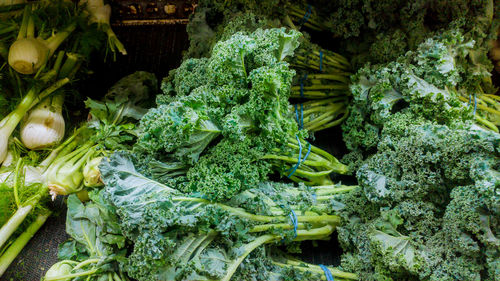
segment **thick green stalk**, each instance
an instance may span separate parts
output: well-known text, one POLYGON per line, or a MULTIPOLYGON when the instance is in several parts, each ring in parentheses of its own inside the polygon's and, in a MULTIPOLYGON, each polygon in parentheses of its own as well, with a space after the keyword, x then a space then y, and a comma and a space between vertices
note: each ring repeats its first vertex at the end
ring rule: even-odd
MULTIPOLYGON (((10 136, 16 127, 30 108, 36 99, 36 92, 33 87, 22 100, 18 105, 14 111, 13 111, 0 122, 0 135, 5 136, 10 136)), ((0 159, 0 163, 1 161, 4 159, 0 159)))
POLYGON ((48 190, 44 185, 37 193, 28 200, 24 202, 24 205, 17 209, 17 210, 9 219, 0 229, 0 249, 9 238, 17 229, 28 215, 38 203, 42 197, 46 194, 48 190))
POLYGON ((46 171, 50 164, 51 164, 55 161, 54 160, 67 154, 74 150, 74 149, 77 145, 77 142, 73 142, 80 131, 81 130, 77 130, 73 135, 66 139, 63 143, 59 145, 56 149, 52 150, 48 157, 47 157, 37 166, 41 169, 42 173, 46 171))
POLYGON ((17 38, 17 40, 25 38, 27 33, 27 29, 30 17, 31 17, 31 9, 32 9, 31 5, 26 5, 24 9, 23 17, 19 32, 17 38))
POLYGON ((69 25, 64 29, 60 31, 56 34, 45 40, 46 44, 50 51, 49 57, 53 54, 60 45, 76 28, 76 23, 73 23, 69 25))
POLYGON ((32 205, 28 205, 23 207, 18 208, 18 209, 0 229, 0 248, 2 247, 9 238, 17 229, 34 207, 32 205))
POLYGON ((67 58, 66 59, 63 65, 61 66, 58 77, 61 78, 70 78, 71 76, 70 75, 75 71, 73 71, 78 64, 80 60, 81 60, 79 55, 72 53, 66 53, 67 58))
MULTIPOLYGON (((278 261, 273 261, 273 265, 274 264, 281 267, 287 267, 292 266, 296 269, 305 272, 313 272, 321 275, 324 275, 324 271, 320 267, 315 265, 307 264, 301 261, 289 260, 287 260, 286 263, 276 262, 278 261)), ((358 276, 354 273, 344 272, 336 268, 330 267, 328 267, 328 268, 334 277, 343 278, 351 280, 358 280, 358 276)), ((326 280, 327 279, 323 276, 322 276, 322 280, 326 280)))
POLYGON ((74 278, 80 277, 87 276, 94 274, 100 270, 97 268, 95 269, 94 269, 82 272, 70 274, 62 276, 52 277, 45 278, 44 281, 48 281, 65 280, 71 280, 74 278))
POLYGON ((16 206, 18 208, 20 208, 20 201, 18 191, 19 184, 20 186, 19 178, 21 175, 20 171, 22 166, 22 158, 19 158, 17 162, 16 167, 14 173, 15 173, 14 178, 14 184, 13 189, 16 206))
POLYGON ((50 215, 50 213, 45 213, 47 214, 42 214, 38 215, 36 219, 9 247, 0 258, 0 276, 5 272, 8 267, 16 257, 20 253, 24 247, 35 234, 38 230, 45 222, 50 215))
POLYGON ((101 259, 88 259, 84 261, 77 264, 73 269, 74 270, 72 271, 77 270, 84 267, 85 266, 89 265, 90 264, 97 263, 101 261, 101 259))
POLYGON ((260 237, 259 237, 253 241, 245 245, 243 250, 244 250, 243 254, 242 254, 227 267, 226 274, 221 280, 222 281, 229 281, 234 274, 241 263, 253 250, 262 245, 270 242, 277 239, 278 238, 274 235, 264 235, 260 237))
POLYGON ((122 55, 128 55, 124 46, 119 40, 109 24, 103 24, 102 26, 103 32, 104 30, 108 37, 109 46, 110 45, 113 52, 115 51, 115 47, 122 55))

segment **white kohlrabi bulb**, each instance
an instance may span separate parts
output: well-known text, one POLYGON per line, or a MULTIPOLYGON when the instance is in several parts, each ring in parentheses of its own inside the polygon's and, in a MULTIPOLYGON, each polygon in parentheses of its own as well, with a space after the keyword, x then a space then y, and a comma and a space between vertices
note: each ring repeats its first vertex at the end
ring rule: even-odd
POLYGON ((46 62, 49 55, 49 49, 44 42, 38 39, 32 38, 23 38, 15 41, 10 47, 8 57, 8 62, 10 66, 18 72, 24 74, 33 74, 46 62))
POLYGON ((65 131, 65 122, 62 113, 62 103, 54 106, 47 102, 43 102, 30 113, 27 120, 23 125, 21 129, 21 140, 26 147, 30 149, 38 149, 54 145, 58 143, 63 139, 65 131))

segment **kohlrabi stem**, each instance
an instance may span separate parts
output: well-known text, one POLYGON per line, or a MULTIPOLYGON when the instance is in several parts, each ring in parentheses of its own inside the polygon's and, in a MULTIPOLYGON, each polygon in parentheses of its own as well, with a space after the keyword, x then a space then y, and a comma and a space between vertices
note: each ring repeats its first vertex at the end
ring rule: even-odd
POLYGON ((19 227, 26 217, 38 203, 42 197, 46 195, 48 190, 44 185, 37 193, 29 199, 22 203, 24 204, 19 208, 0 229, 0 250, 4 244, 8 239, 17 229, 19 227))
POLYGON ((97 263, 102 260, 100 259, 88 259, 84 261, 77 264, 72 270, 74 271, 83 267, 90 264, 97 263))
POLYGON ((18 208, 21 206, 18 192, 19 188, 19 178, 21 174, 20 172, 22 165, 22 158, 19 158, 17 162, 16 167, 14 173, 15 173, 13 190, 16 206, 18 208))
POLYGON ((73 135, 68 138, 48 155, 48 157, 43 160, 38 166, 38 167, 42 169, 42 173, 46 170, 48 166, 50 166, 57 157, 66 155, 66 154, 70 152, 76 147, 77 143, 73 142, 77 135, 79 134, 80 130, 77 130, 73 135))
POLYGON ((76 28, 76 23, 72 23, 69 25, 64 29, 60 31, 56 34, 45 40, 46 43, 48 48, 49 48, 50 52, 49 56, 51 56, 60 45, 76 28))
POLYGON ((66 53, 67 58, 66 59, 59 72, 59 78, 70 78, 70 74, 74 72, 73 71, 76 66, 80 60, 80 58, 77 54, 71 53, 66 53))
MULTIPOLYGON (((36 92, 34 88, 31 88, 28 93, 18 105, 14 111, 13 111, 0 122, 1 126, 0 131, 0 135, 6 136, 10 136, 18 124, 29 110, 34 102, 36 98, 36 92)), ((1 162, 4 159, 0 159, 1 162)))
POLYGON ((108 37, 109 43, 113 51, 115 47, 122 55, 128 55, 124 46, 119 40, 109 24, 104 24, 103 23, 102 28, 106 33, 108 37))
POLYGON ((2 28, 0 30, 0 35, 2 35, 8 33, 9 33, 16 30, 16 26, 12 25, 4 28, 2 28))
POLYGON ((44 281, 48 281, 65 280, 72 280, 72 279, 77 277, 88 276, 96 273, 99 269, 97 268, 95 269, 94 269, 82 272, 64 275, 63 276, 51 277, 45 278, 44 281))
POLYGON ((68 78, 64 78, 57 81, 53 84, 44 90, 36 97, 32 103, 29 108, 30 109, 36 105, 39 102, 48 96, 62 87, 68 83, 69 83, 70 79, 68 78))
POLYGON ((29 15, 31 16, 29 17, 26 31, 26 37, 29 38, 34 38, 35 36, 35 25, 34 21, 33 16, 29 15))
POLYGON ((24 220, 29 213, 30 213, 33 208, 33 206, 31 205, 27 205, 18 209, 0 229, 0 249, 12 234, 16 231, 19 226, 24 220))
MULTIPOLYGON (((59 51, 56 57, 56 59, 52 68, 43 75, 43 76, 39 79, 45 83, 47 83, 53 79, 58 75, 60 67, 61 67, 65 52, 63 51, 59 51)), ((64 78, 66 77, 61 77, 64 78)))
POLYGON ((17 40, 19 40, 25 38, 27 34, 27 29, 31 15, 31 11, 32 9, 31 5, 26 5, 24 9, 22 22, 20 28, 17 38, 17 40))
POLYGON ((227 267, 225 276, 220 280, 222 281, 229 281, 234 274, 241 263, 253 250, 262 245, 270 242, 278 238, 277 237, 276 235, 264 235, 259 237, 253 241, 243 246, 243 252, 237 259, 230 263, 227 267))
POLYGON ((5 272, 8 267, 16 257, 20 253, 24 247, 46 221, 50 214, 51 213, 44 213, 46 214, 41 214, 37 216, 36 220, 28 226, 26 230, 15 240, 3 254, 0 258, 0 276, 5 272))
POLYGON ((8 49, 3 42, 0 41, 0 57, 4 59, 5 60, 7 60, 8 56, 8 49))

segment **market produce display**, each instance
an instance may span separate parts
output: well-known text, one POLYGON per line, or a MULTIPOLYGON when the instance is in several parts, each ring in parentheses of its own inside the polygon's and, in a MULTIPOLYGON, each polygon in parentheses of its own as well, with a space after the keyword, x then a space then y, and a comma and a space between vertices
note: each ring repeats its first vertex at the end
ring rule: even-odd
POLYGON ((0 8, 0 64, 0 276, 54 211, 47 202, 63 195, 67 204, 66 231, 71 238, 59 246, 59 261, 46 271, 43 280, 149 281, 178 280, 497 280, 500 275, 500 100, 492 73, 498 60, 499 5, 492 0, 472 1, 309 1, 200 0, 187 26, 190 43, 179 66, 160 81, 152 73, 138 71, 120 79, 95 100, 76 90, 90 72, 89 56, 126 55, 125 49, 110 27, 110 5, 100 1, 6 1, 0 8), (311 264, 300 260, 303 241, 329 240, 336 237, 343 251, 338 265, 311 264), (67 98, 79 102, 86 118, 68 119, 67 98), (344 144, 332 153, 316 139, 323 134, 344 144))

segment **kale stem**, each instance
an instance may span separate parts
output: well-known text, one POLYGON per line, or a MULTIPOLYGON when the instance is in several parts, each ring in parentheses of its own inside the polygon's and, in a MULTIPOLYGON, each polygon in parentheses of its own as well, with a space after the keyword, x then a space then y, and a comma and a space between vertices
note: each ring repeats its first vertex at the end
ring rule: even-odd
POLYGON ((260 237, 259 237, 253 241, 243 246, 243 248, 244 252, 235 260, 229 264, 226 271, 226 275, 220 280, 223 281, 229 281, 243 260, 256 248, 266 243, 268 243, 272 241, 277 239, 277 235, 264 235, 260 237))

